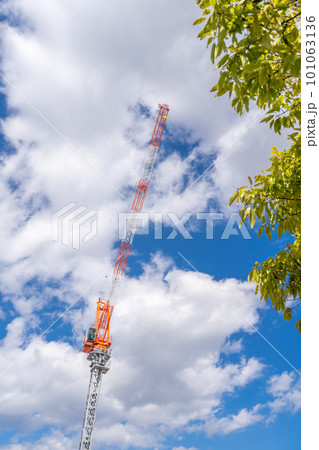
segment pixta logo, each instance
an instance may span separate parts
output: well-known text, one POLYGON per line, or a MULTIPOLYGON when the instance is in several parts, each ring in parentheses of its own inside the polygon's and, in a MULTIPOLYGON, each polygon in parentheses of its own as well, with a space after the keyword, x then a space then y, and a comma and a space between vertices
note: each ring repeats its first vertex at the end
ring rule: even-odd
POLYGON ((80 245, 87 242, 97 235, 97 210, 90 210, 85 206, 81 206, 74 202, 73 201, 56 212, 52 217, 52 239, 55 241, 71 247, 75 249, 80 249, 80 245))
POLYGON ((252 239, 245 225, 241 223, 241 216, 237 213, 231 213, 230 216, 225 218, 223 213, 213 212, 186 212, 182 217, 178 217, 175 213, 171 212, 161 213, 163 212, 143 213, 138 213, 131 212, 127 213, 119 213, 118 227, 119 239, 123 239, 127 238, 127 234, 133 231, 134 234, 146 235, 150 235, 150 223, 154 221, 154 239, 165 239, 170 240, 175 239, 178 234, 187 240, 194 239, 186 225, 191 219, 204 221, 206 224, 206 240, 214 239, 214 227, 215 221, 220 220, 224 221, 224 225, 223 232, 220 239, 227 240, 232 236, 241 235, 243 239, 252 239), (163 234, 164 227, 172 228, 167 236, 163 237, 164 233, 163 234))

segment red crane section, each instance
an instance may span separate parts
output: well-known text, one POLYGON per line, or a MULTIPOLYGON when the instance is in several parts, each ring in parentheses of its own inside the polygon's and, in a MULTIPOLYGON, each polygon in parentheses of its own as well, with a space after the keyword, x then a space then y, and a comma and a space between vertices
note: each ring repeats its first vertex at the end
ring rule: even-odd
POLYGON ((132 224, 134 220, 135 214, 141 212, 149 184, 152 171, 155 161, 166 121, 169 108, 166 104, 159 105, 160 108, 152 136, 142 168, 140 176, 130 210, 130 218, 127 222, 126 235, 122 241, 114 268, 112 280, 107 295, 107 300, 98 299, 94 328, 90 327, 84 340, 83 352, 90 353, 95 349, 100 349, 107 350, 111 345, 111 337, 109 328, 111 318, 118 292, 120 283, 123 276, 130 251, 135 232, 135 228, 132 224))
POLYGON ((160 109, 154 129, 150 144, 154 146, 159 147, 166 120, 169 109, 168 105, 159 105, 160 109))

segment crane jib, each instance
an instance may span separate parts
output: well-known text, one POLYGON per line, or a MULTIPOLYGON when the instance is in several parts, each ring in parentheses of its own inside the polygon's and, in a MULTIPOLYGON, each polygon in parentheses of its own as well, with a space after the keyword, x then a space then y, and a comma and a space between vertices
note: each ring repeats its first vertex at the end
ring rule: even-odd
POLYGON ((83 352, 88 353, 92 352, 96 348, 105 349, 111 347, 111 338, 109 330, 109 326, 114 306, 118 293, 121 280, 123 276, 132 244, 136 229, 136 214, 142 210, 146 194, 163 132, 169 109, 168 105, 159 105, 159 110, 152 136, 141 170, 140 175, 130 209, 131 215, 126 222, 126 231, 125 236, 121 243, 113 271, 112 277, 106 297, 106 300, 99 299, 97 307, 94 328, 90 328, 90 333, 88 333, 84 339, 83 352))

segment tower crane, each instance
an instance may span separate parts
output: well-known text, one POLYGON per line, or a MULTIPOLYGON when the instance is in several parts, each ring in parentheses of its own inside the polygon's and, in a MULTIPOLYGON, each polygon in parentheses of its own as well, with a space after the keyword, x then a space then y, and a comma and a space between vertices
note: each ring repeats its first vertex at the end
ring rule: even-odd
POLYGON ((126 265, 132 244, 136 228, 136 213, 141 212, 151 176, 169 110, 169 106, 165 104, 159 104, 159 110, 156 122, 150 143, 144 160, 126 224, 126 233, 121 243, 107 294, 106 299, 98 298, 94 327, 89 328, 85 337, 82 351, 88 354, 87 358, 90 362, 91 373, 90 378, 80 443, 79 450, 90 450, 98 400, 102 377, 109 369, 108 362, 111 356, 111 348, 112 338, 110 332, 110 324, 115 302, 117 298, 121 281, 123 277, 126 265))

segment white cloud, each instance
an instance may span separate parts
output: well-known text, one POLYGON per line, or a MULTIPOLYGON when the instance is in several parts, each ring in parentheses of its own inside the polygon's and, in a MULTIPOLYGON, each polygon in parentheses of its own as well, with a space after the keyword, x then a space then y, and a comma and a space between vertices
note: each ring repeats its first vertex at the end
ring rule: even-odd
POLYGON ((222 350, 222 352, 226 354, 237 353, 243 350, 243 342, 241 337, 240 339, 236 340, 228 340, 224 345, 221 350, 222 350))
POLYGON ((196 447, 187 447, 187 448, 183 446, 177 446, 179 447, 175 447, 171 450, 197 450, 196 447))
POLYGON ((280 412, 285 410, 289 410, 295 412, 299 410, 301 405, 301 391, 300 378, 296 376, 295 372, 284 372, 279 375, 275 375, 270 378, 267 389, 270 394, 274 396, 275 399, 271 402, 269 402, 269 406, 275 415, 280 412))
MULTIPOLYGON (((220 350, 228 336, 242 329, 248 331, 246 322, 230 309, 229 305, 197 273, 181 271, 171 267, 167 273, 170 261, 156 254, 153 264, 145 267, 145 271, 138 279, 126 278, 122 291, 121 300, 116 307, 112 328, 114 336, 112 366, 102 385, 95 435, 96 442, 103 447, 106 435, 111 439, 109 444, 125 448, 133 444, 139 447, 153 447, 176 429, 185 429, 191 420, 208 420, 212 409, 220 405, 224 394, 238 391, 262 374, 264 365, 254 358, 242 359, 236 363, 219 363, 220 350)), ((89 373, 87 361, 78 350, 63 342, 47 342, 41 339, 24 355, 19 347, 25 339, 31 340, 26 321, 20 318, 8 325, 8 334, 0 350, 1 366, 6 367, 11 360, 19 359, 2 378, 2 393, 4 400, 0 406, 5 426, 14 428, 18 419, 20 428, 25 430, 36 429, 46 426, 64 427, 69 433, 79 430, 85 401, 89 373)), ((216 286, 256 325, 258 321, 257 309, 260 304, 254 295, 251 285, 233 280, 215 281, 211 279, 212 286, 216 286)), ((70 320, 78 321, 79 315, 70 320)))
POLYGON ((287 141, 285 137, 276 135, 270 132, 267 124, 256 124, 252 125, 260 115, 260 111, 255 110, 241 118, 240 122, 232 127, 223 135, 218 139, 218 159, 211 170, 210 178, 215 187, 215 195, 219 198, 219 202, 224 212, 229 212, 228 203, 236 188, 249 184, 248 177, 249 175, 253 180, 255 175, 260 174, 261 170, 268 168, 270 165, 269 159, 272 147, 277 146, 279 150, 284 150, 287 141))
MULTIPOLYGON (((237 413, 222 417, 217 408, 216 413, 212 418, 207 420, 204 424, 191 426, 189 430, 204 430, 210 436, 217 434, 222 435, 246 429, 248 427, 257 423, 267 425, 275 420, 278 413, 290 410, 293 414, 300 409, 300 381, 294 372, 284 372, 281 374, 272 376, 266 383, 267 387, 266 389, 275 399, 265 403, 259 403, 255 405, 250 409, 244 408, 237 413)), ((245 368, 246 373, 249 373, 249 363, 245 368)))
MULTIPOLYGON (((57 430, 52 430, 52 432, 43 436, 42 438, 34 442, 23 441, 23 444, 18 444, 13 443, 8 445, 0 446, 4 450, 74 450, 77 446, 78 443, 73 439, 73 440, 63 435, 63 433, 57 430)), ((11 440, 16 441, 16 437, 11 440)))
POLYGON ((148 431, 146 428, 142 429, 134 425, 117 423, 107 427, 100 427, 94 430, 94 441, 101 449, 105 447, 105 442, 111 448, 156 448, 158 443, 156 437, 156 433, 148 431))
MULTIPOLYGON (((157 164, 145 207, 155 211, 174 212, 180 217, 188 210, 204 211, 210 198, 218 198, 223 202, 243 170, 238 170, 238 161, 227 159, 228 155, 219 160, 213 183, 210 176, 197 182, 183 197, 179 198, 186 177, 191 182, 195 177, 191 164, 202 155, 223 149, 236 133, 232 126, 242 127, 226 98, 214 99, 208 92, 217 74, 212 69, 206 48, 196 37, 197 29, 191 25, 199 13, 195 5, 185 8, 183 2, 160 2, 150 10, 145 0, 133 3, 126 1, 119 8, 97 1, 83 4, 47 1, 43 6, 34 0, 16 1, 2 3, 2 11, 16 14, 23 26, 11 27, 3 24, 2 72, 65 137, 70 140, 79 152, 126 197, 128 187, 133 188, 153 125, 157 101, 167 101, 171 106, 167 127, 170 135, 197 146, 187 157, 171 154, 163 158, 167 148, 164 139, 160 150, 163 160, 157 164), (150 107, 154 117, 147 117, 135 106, 139 101, 150 107)), ((117 233, 115 211, 126 211, 127 203, 89 166, 77 154, 13 89, 8 86, 5 90, 9 107, 13 109, 11 115, 2 121, 3 132, 18 151, 5 159, 3 187, 5 194, 1 208, 7 219, 0 237, 5 250, 5 260, 15 264, 8 267, 3 282, 7 290, 15 278, 21 285, 34 276, 61 279, 68 271, 79 272, 78 255, 50 242, 51 215, 71 200, 99 211, 99 237, 83 249, 83 260, 90 254, 101 259, 110 254, 117 233), (19 187, 11 194, 5 184, 11 178, 19 187)), ((252 147, 244 157, 232 149, 232 158, 240 158, 243 165, 256 160, 257 167, 262 158, 250 158, 250 152, 256 153, 252 147)), ((87 285, 92 278, 87 270, 76 277, 87 285)), ((251 134, 252 143, 257 135, 251 134)))
POLYGON ((239 411, 239 413, 218 419, 213 419, 206 424, 205 428, 208 435, 219 434, 227 434, 231 432, 240 430, 252 425, 263 420, 263 415, 259 413, 260 405, 256 405, 252 410, 248 410, 245 408, 239 411))
POLYGON ((295 379, 293 372, 287 373, 288 372, 284 372, 280 375, 273 375, 269 381, 268 390, 272 395, 277 396, 281 394, 285 393, 290 389, 292 384, 295 379))
MULTIPOLYGON (((173 432, 205 431, 209 435, 230 433, 260 422, 269 423, 281 411, 298 409, 299 393, 298 382, 292 373, 272 376, 267 383, 267 391, 274 396, 274 400, 223 417, 222 412, 225 395, 236 394, 265 373, 265 365, 253 357, 245 358, 242 353, 236 362, 221 362, 220 355, 230 341, 230 336, 240 330, 250 332, 244 319, 232 310, 214 289, 215 285, 252 324, 257 327, 259 302, 249 284, 232 280, 216 281, 205 275, 177 270, 163 255, 157 254, 138 279, 126 277, 122 287, 121 300, 116 306, 112 328, 114 337, 111 369, 103 380, 94 437, 97 448, 104 446, 106 441, 115 448, 128 448, 135 445, 141 448, 154 448, 173 432), (201 426, 189 425, 199 420, 201 426), (211 287, 205 280, 210 279, 211 287)), ((19 345, 34 339, 24 319, 18 318, 9 324, 7 336, 0 350, 1 367, 7 367, 10 361, 18 360, 1 379, 3 401, 1 405, 2 422, 9 428, 14 428, 18 420, 21 430, 35 430, 48 426, 65 429, 67 442, 75 442, 78 436, 85 402, 89 371, 84 355, 75 348, 64 342, 47 342, 41 339, 24 355, 19 345)), ((70 318, 78 336, 83 332, 76 322, 84 323, 79 313, 70 318)), ((34 443, 36 449, 51 449, 49 442, 40 440, 34 443)), ((19 440, 9 448, 19 449, 19 440)), ((93 313, 95 300, 90 307, 93 313)))

